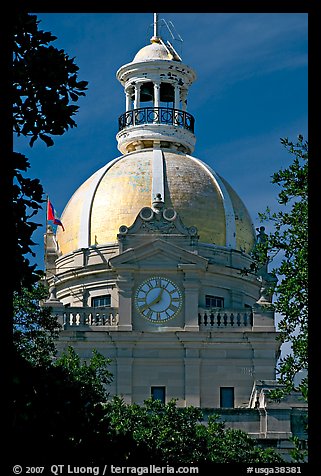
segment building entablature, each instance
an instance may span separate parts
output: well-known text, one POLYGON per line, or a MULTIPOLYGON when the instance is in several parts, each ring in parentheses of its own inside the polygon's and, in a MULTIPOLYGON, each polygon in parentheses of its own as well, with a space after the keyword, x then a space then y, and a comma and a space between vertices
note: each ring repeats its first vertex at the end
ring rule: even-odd
MULTIPOLYGON (((228 295, 238 289, 238 294, 246 295, 245 303, 251 305, 259 298, 259 288, 260 284, 256 276, 250 275, 243 277, 240 272, 240 268, 235 268, 218 264, 208 264, 208 260, 199 254, 182 248, 155 236, 149 236, 149 240, 133 248, 129 248, 122 253, 116 254, 115 247, 101 246, 78 250, 62 257, 57 260, 56 273, 49 275, 47 279, 49 286, 55 283, 59 298, 64 299, 70 290, 82 286, 88 291, 115 284, 120 275, 126 273, 139 280, 144 276, 162 273, 184 281, 184 288, 197 286, 204 294, 211 294, 214 282, 216 288, 224 291, 225 301, 229 307, 235 299, 234 308, 238 299, 242 305, 242 298, 235 296, 229 305, 228 295)), ((230 258, 234 252, 229 250, 225 254, 230 258)), ((202 308, 202 298, 198 303, 202 308)), ((221 249, 219 253, 226 252, 221 249)))
MULTIPOLYGON (((57 258, 55 262, 55 273, 50 273, 47 278, 50 283, 53 276, 57 275, 61 278, 69 277, 75 273, 79 274, 82 270, 87 273, 101 270, 102 269, 106 270, 111 268, 110 260, 121 254, 119 248, 119 243, 112 243, 110 244, 98 245, 87 248, 81 248, 57 258)), ((240 275, 244 269, 248 269, 252 261, 249 255, 242 252, 225 247, 199 242, 196 245, 184 247, 187 252, 204 259, 207 263, 207 270, 212 273, 240 275)), ((157 237, 165 243, 167 248, 168 244, 168 240, 181 246, 183 244, 182 237, 178 235, 167 235, 163 234, 157 237)), ((141 245, 142 249, 146 247, 146 244, 156 239, 156 235, 147 234, 145 235, 140 234, 140 238, 135 242, 141 245)), ((252 274, 242 275, 242 279, 254 279, 252 274)), ((135 248, 131 247, 132 253, 135 248)))
MULTIPOLYGON (((166 219, 153 220, 155 213, 152 208, 144 207, 131 227, 120 226, 117 244, 101 245, 82 248, 56 259, 56 272, 48 276, 49 287, 55 285, 58 298, 66 305, 90 307, 98 296, 109 295, 113 301, 112 306, 117 307, 117 294, 125 285, 131 292, 136 289, 140 282, 153 276, 164 276, 175 281, 189 298, 193 299, 194 313, 198 320, 198 325, 213 325, 214 321, 219 327, 222 319, 222 325, 251 325, 252 317, 248 310, 240 313, 240 308, 253 306, 259 298, 261 282, 254 274, 244 275, 240 272, 250 264, 250 257, 243 252, 213 245, 198 243, 197 229, 193 227, 185 227, 173 209, 161 210, 166 219), (207 254, 211 247, 213 254, 212 263, 201 254, 205 248, 207 254), (233 309, 238 312, 230 312, 220 315, 217 308, 233 309)), ((186 300, 185 306, 190 307, 186 300)))
POLYGON ((175 62, 168 60, 151 60, 153 61, 134 62, 123 65, 116 73, 117 78, 126 90, 128 86, 146 82, 146 80, 155 81, 161 81, 174 84, 176 83, 181 87, 189 87, 196 79, 196 75, 192 68, 180 62, 175 62))
POLYGON ((194 126, 189 125, 193 123, 193 117, 184 111, 174 109, 156 108, 147 107, 126 111, 119 119, 119 131, 116 136, 118 143, 118 149, 124 154, 143 149, 147 149, 157 142, 160 148, 176 151, 183 151, 188 153, 192 153, 195 147, 196 139, 193 132, 194 126), (130 126, 125 125, 130 123, 130 126))

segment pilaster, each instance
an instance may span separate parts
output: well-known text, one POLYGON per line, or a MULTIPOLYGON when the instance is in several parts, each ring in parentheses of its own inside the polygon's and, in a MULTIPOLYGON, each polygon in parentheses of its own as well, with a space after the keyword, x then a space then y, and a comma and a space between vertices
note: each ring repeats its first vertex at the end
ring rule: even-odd
POLYGON ((199 357, 199 349, 186 349, 186 356, 184 360, 185 370, 185 396, 186 406, 191 406, 200 407, 200 396, 201 392, 200 385, 200 366, 201 360, 199 357))
POLYGON ((132 331, 132 295, 133 279, 132 272, 123 272, 117 276, 116 285, 118 289, 119 307, 119 324, 118 329, 122 331, 132 331))
POLYGON ((122 396, 126 404, 131 404, 133 391, 132 390, 132 372, 133 358, 128 354, 131 354, 131 351, 127 349, 122 349, 118 348, 117 354, 117 378, 116 382, 117 388, 117 395, 122 396))
POLYGON ((198 318, 198 313, 199 291, 200 285, 199 280, 197 274, 197 269, 195 264, 187 264, 183 265, 179 265, 179 269, 181 269, 184 273, 184 277, 183 284, 185 292, 184 293, 185 298, 184 302, 185 308, 185 324, 184 329, 187 331, 199 331, 198 318))

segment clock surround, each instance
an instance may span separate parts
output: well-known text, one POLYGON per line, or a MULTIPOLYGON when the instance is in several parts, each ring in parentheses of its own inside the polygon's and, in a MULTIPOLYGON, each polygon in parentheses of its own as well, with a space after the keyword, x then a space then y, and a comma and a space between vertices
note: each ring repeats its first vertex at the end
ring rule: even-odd
POLYGON ((175 318, 181 310, 183 301, 182 293, 177 284, 172 280, 163 276, 153 276, 146 279, 139 284, 135 294, 135 306, 141 316, 153 324, 161 324, 175 318))

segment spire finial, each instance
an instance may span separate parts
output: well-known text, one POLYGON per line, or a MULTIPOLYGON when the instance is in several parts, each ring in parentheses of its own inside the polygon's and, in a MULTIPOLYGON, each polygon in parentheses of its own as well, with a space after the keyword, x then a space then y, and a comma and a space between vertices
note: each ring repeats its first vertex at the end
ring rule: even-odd
POLYGON ((158 43, 159 43, 158 29, 159 23, 159 13, 154 13, 153 30, 153 37, 151 38, 151 42, 158 43))
POLYGON ((158 13, 154 13, 154 36, 157 37, 158 37, 158 18, 159 14, 158 13))

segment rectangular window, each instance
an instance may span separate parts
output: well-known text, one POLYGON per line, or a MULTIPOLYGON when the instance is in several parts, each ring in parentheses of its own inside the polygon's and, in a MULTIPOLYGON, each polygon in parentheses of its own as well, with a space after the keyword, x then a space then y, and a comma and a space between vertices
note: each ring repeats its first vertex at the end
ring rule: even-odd
POLYGON ((205 307, 208 308, 223 308, 224 306, 224 298, 216 296, 208 295, 206 295, 205 298, 205 307))
POLYGON ((94 297, 92 299, 92 307, 96 307, 94 308, 101 307, 110 307, 111 305, 111 295, 102 295, 104 296, 100 296, 94 297))
POLYGON ((223 408, 234 408, 234 387, 220 387, 220 407, 223 408))
POLYGON ((165 393, 166 387, 164 386, 152 386, 151 389, 151 396, 153 400, 160 400, 164 405, 165 403, 165 393))

